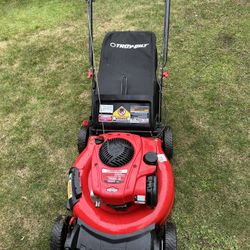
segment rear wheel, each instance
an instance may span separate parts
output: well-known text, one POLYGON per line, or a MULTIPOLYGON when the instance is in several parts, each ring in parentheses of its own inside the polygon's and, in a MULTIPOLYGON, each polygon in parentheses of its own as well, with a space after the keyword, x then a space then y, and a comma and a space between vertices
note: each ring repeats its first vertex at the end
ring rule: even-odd
POLYGON ((164 237, 163 242, 164 250, 177 250, 177 239, 176 226, 172 223, 166 223, 164 227, 164 237))
POLYGON ((173 138, 172 129, 170 127, 166 127, 166 128, 163 134, 163 150, 169 160, 171 160, 173 157, 173 138))
POLYGON ((63 216, 59 216, 55 221, 52 227, 51 233, 50 244, 50 249, 53 250, 63 250, 67 234, 69 222, 69 217, 63 216))
POLYGON ((78 138, 78 144, 77 142, 78 150, 79 154, 86 148, 88 140, 88 127, 84 126, 83 125, 80 129, 79 135, 78 138))

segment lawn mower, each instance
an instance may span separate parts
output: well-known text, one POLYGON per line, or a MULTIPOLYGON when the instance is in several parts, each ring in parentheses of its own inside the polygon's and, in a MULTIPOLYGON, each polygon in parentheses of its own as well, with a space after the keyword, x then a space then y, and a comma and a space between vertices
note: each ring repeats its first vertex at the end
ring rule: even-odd
POLYGON ((169 75, 165 69, 168 57, 168 42, 170 7, 170 0, 165 0, 164 39, 162 66, 158 69, 156 38, 155 34, 151 32, 133 31, 111 32, 106 35, 103 42, 98 73, 96 72, 93 39, 93 0, 87 0, 88 8, 89 61, 91 67, 88 72, 88 76, 92 81, 92 108, 89 120, 83 120, 78 139, 78 148, 79 154, 73 166, 69 171, 67 209, 71 211, 71 216, 59 216, 53 225, 51 233, 50 246, 52 250, 66 249, 97 250, 177 250, 175 225, 169 222, 168 217, 171 211, 174 200, 174 180, 170 161, 173 156, 173 141, 171 128, 162 123, 162 117, 162 99, 163 80, 169 75))

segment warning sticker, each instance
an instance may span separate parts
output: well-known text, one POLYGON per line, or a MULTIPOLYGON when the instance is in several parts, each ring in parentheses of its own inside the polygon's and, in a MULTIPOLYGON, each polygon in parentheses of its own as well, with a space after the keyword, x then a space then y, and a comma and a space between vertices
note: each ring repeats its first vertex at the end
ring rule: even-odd
POLYGON ((99 113, 101 113, 112 114, 114 110, 114 109, 113 105, 107 105, 101 104, 99 108, 99 113))
POLYGON ((140 106, 136 105, 138 106, 131 106, 130 110, 131 116, 130 122, 133 123, 149 123, 149 106, 140 106))
POLYGON ((118 108, 113 114, 113 122, 129 122, 131 117, 131 116, 130 112, 125 109, 127 108, 125 108, 122 106, 118 108))
POLYGON ((158 156, 157 154, 158 160, 161 164, 163 162, 167 162, 167 159, 165 155, 163 154, 158 154, 158 156))
POLYGON ((99 122, 112 122, 113 118, 112 120, 112 115, 104 114, 99 114, 98 119, 99 122))

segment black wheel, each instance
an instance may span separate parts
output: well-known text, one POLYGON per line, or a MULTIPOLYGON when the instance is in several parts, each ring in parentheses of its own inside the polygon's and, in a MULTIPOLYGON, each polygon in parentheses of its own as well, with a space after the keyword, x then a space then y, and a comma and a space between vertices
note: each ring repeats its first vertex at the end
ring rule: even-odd
POLYGON ((170 127, 166 127, 166 128, 163 134, 163 150, 169 160, 171 160, 173 157, 173 138, 172 129, 170 127))
POLYGON ((67 234, 68 228, 69 217, 61 216, 59 216, 55 221, 52 227, 51 233, 50 244, 50 249, 53 250, 63 250, 67 234))
POLYGON ((78 144, 78 150, 79 154, 84 150, 87 145, 88 139, 88 127, 82 126, 80 129, 79 135, 78 137, 78 141, 77 146, 78 144))
POLYGON ((164 243, 164 250, 177 250, 177 241, 176 226, 172 223, 166 223, 164 227, 165 227, 164 234, 163 245, 164 243))

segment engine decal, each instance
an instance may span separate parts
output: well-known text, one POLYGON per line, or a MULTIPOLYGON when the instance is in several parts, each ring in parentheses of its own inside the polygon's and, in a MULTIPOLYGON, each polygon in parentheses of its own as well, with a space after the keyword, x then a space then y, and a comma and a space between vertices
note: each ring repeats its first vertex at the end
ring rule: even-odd
POLYGON ((102 173, 123 173, 123 174, 128 172, 128 170, 127 169, 117 170, 103 169, 102 168, 102 173))
POLYGON ((120 170, 116 170, 102 169, 102 177, 103 181, 107 183, 118 184, 122 183, 126 180, 125 179, 127 173, 127 169, 120 170))

